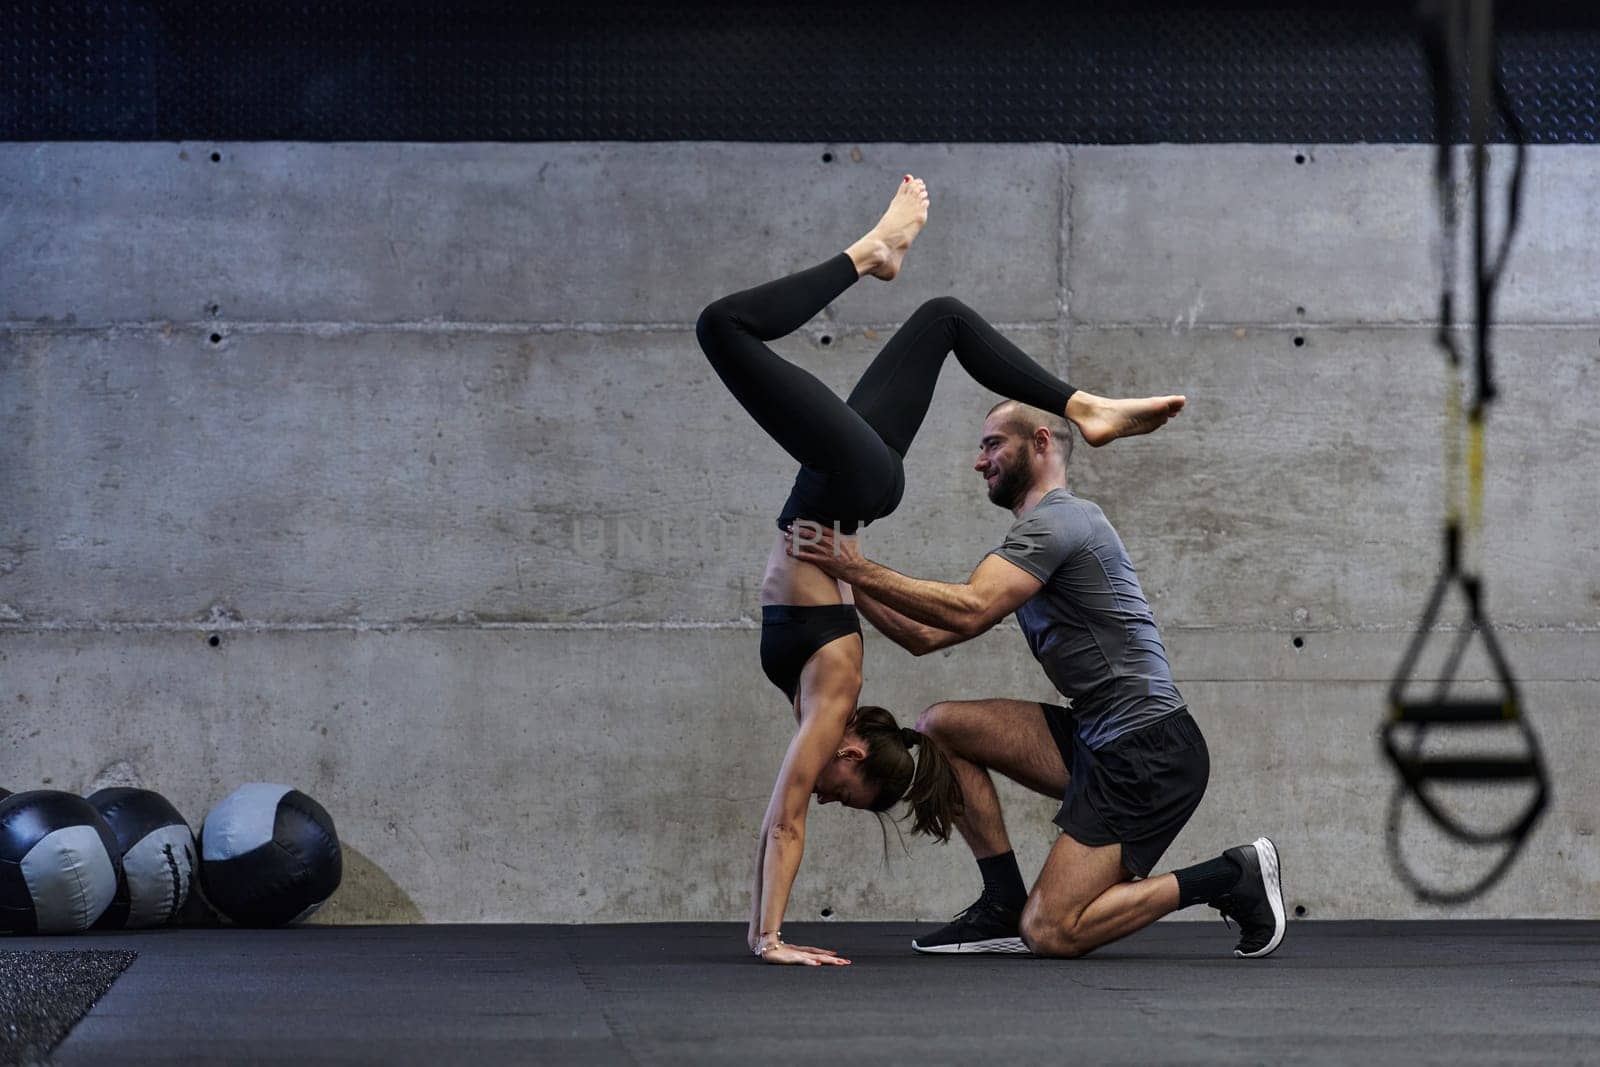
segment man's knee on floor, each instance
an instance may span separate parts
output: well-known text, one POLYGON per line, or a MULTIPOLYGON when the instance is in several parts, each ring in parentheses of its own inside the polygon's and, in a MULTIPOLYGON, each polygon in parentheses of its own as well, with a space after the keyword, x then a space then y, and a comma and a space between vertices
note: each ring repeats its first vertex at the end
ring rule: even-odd
POLYGON ((1094 947, 1085 943, 1064 916, 1052 912, 1032 899, 1024 909, 1020 924, 1020 936, 1024 943, 1035 955, 1056 958, 1078 958, 1088 953, 1094 947))

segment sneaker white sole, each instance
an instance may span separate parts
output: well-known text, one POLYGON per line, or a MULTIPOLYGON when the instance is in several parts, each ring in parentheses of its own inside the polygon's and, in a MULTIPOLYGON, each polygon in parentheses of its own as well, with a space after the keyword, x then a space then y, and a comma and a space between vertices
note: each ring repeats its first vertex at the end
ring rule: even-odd
POLYGON ((913 940, 912 947, 916 952, 929 954, 1029 954, 1029 950, 1019 936, 971 942, 959 942, 941 945, 924 946, 913 940))
POLYGON ((1274 916, 1275 928, 1273 936, 1263 948, 1247 953, 1235 949, 1235 956, 1241 958, 1260 958, 1270 954, 1280 945, 1286 930, 1286 921, 1281 888, 1281 864, 1275 845, 1268 837, 1260 837, 1251 844, 1256 851, 1269 902, 1274 916))

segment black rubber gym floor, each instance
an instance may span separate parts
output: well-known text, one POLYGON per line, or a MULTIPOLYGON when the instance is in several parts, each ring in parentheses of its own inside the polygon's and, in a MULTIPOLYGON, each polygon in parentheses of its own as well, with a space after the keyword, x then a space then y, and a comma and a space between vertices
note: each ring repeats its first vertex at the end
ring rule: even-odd
MULTIPOLYGON (((1293 924, 1283 947, 1266 961, 1232 959, 1233 935, 1219 923, 1163 923, 1079 961, 1053 961, 1022 957, 921 957, 909 951, 912 924, 836 924, 788 927, 789 940, 832 947, 854 960, 852 967, 819 969, 768 967, 742 951, 743 927, 728 924, 309 927, 272 931, 199 929, 0 941, 0 968, 52 963, 82 967, 82 953, 132 950, 138 956, 49 1056, 55 1064, 186 1062, 434 1064, 863 1062, 872 1063, 1074 1062, 1087 1063, 1574 1063, 1600 1060, 1600 922, 1303 922, 1293 924)), ((5 1025, 21 1004, 0 1006, 5 1025)))

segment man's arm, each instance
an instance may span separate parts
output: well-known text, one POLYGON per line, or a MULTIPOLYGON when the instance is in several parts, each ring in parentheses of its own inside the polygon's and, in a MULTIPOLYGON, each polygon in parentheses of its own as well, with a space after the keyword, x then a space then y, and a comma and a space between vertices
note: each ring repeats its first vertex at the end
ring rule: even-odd
POLYGON ((999 555, 989 555, 980 562, 966 583, 945 583, 913 578, 861 557, 844 577, 851 585, 914 620, 954 634, 964 641, 980 635, 1037 593, 1044 583, 999 555))
POLYGON ((824 528, 789 538, 789 554, 819 567, 831 576, 849 583, 857 590, 917 622, 957 635, 961 641, 978 636, 1038 592, 1044 582, 1001 556, 989 554, 978 565, 966 583, 943 583, 909 577, 863 557, 854 539, 834 539, 831 530, 824 528))
POLYGON ((856 587, 853 591, 856 606, 877 630, 914 655, 919 656, 959 643, 965 639, 961 634, 922 624, 887 606, 863 590, 856 587))

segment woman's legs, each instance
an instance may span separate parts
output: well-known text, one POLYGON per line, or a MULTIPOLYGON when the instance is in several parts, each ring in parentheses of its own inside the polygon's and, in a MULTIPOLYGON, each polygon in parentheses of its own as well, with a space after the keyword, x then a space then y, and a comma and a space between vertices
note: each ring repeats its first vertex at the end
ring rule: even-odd
POLYGON ((881 439, 840 397, 811 374, 784 359, 762 342, 789 334, 810 319, 858 280, 857 268, 848 255, 840 254, 815 267, 720 299, 704 309, 695 328, 701 346, 723 383, 770 437, 802 465, 827 473, 871 461, 884 448, 881 439))
POLYGON ((945 358, 951 351, 974 380, 996 394, 1063 416, 1075 389, 1043 368, 966 305, 951 297, 940 297, 923 304, 894 335, 870 365, 846 401, 898 455, 904 457, 927 412, 945 358))
POLYGON ((706 308, 697 324, 697 337, 710 362, 728 389, 770 436, 816 478, 848 473, 827 495, 831 514, 822 517, 853 521, 871 514, 899 484, 899 462, 868 423, 814 376, 783 359, 763 343, 795 331, 866 273, 891 280, 927 217, 928 198, 922 181, 907 176, 880 222, 845 252, 805 271, 722 298, 706 308))
POLYGON ((1182 396, 1110 401, 1075 389, 1045 370, 967 306, 949 297, 929 301, 900 329, 869 366, 846 402, 810 374, 780 357, 763 343, 794 331, 838 297, 864 273, 891 279, 927 216, 927 194, 921 182, 908 177, 877 226, 843 254, 796 274, 725 297, 706 308, 697 324, 697 337, 719 377, 763 429, 805 468, 784 512, 847 522, 880 517, 897 502, 901 475, 899 464, 926 415, 945 356, 952 351, 972 377, 991 391, 1071 419, 1091 446, 1157 428, 1185 406, 1182 396))
POLYGON ((1067 418, 1076 426, 1086 443, 1098 447, 1118 438, 1151 433, 1183 410, 1187 399, 1180 395, 1133 398, 1102 398, 1057 379, 962 302, 946 296, 925 303, 899 330, 871 364, 847 401, 902 458, 925 417, 945 355, 952 351, 973 379, 994 393, 1067 418))

